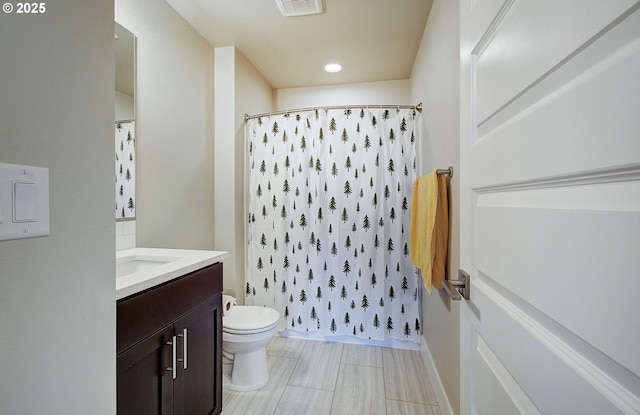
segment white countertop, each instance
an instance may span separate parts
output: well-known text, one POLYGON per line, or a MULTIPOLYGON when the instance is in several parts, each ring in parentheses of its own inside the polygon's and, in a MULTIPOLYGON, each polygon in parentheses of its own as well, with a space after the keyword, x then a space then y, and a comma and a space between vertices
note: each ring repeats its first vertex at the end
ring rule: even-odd
POLYGON ((116 265, 134 257, 137 261, 161 261, 157 264, 116 278, 116 299, 118 300, 179 277, 228 258, 229 254, 225 251, 216 251, 194 250, 149 248, 134 248, 116 251, 116 265))

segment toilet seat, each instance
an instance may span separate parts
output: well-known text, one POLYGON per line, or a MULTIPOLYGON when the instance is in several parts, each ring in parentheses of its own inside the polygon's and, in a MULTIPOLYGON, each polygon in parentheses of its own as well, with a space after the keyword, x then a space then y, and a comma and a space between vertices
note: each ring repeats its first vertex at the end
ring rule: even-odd
POLYGON ((277 325, 280 316, 278 312, 268 307, 256 306, 236 306, 227 316, 223 317, 223 331, 232 334, 253 334, 268 331, 277 325))

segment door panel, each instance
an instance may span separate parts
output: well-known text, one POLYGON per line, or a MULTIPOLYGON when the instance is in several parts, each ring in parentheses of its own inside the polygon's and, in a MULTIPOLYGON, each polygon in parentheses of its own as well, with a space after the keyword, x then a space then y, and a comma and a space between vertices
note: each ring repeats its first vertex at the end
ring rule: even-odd
POLYGON ((473 335, 474 348, 477 352, 474 356, 473 371, 478 377, 483 379, 482 383, 476 385, 473 395, 474 402, 478 413, 496 413, 505 414, 524 413, 531 415, 540 413, 509 371, 482 338, 474 330, 473 335))
POLYGON ((164 369, 172 367, 172 327, 168 326, 117 356, 117 415, 150 415, 154 414, 161 415, 173 414, 173 387, 172 372, 164 369))
POLYGON ((636 374, 640 373, 640 355, 636 352, 640 339, 640 319, 627 317, 624 324, 611 324, 612 319, 636 315, 637 305, 636 295, 640 292, 640 278, 628 278, 636 272, 628 258, 633 258, 640 245, 640 212, 625 212, 605 210, 576 210, 568 208, 498 207, 476 207, 476 241, 475 263, 477 270, 548 316, 636 374))
POLYGON ((591 414, 640 413, 640 356, 636 350, 640 340, 640 303, 633 297, 640 292, 640 254, 640 94, 640 2, 628 0, 604 1, 471 1, 461 0, 461 264, 472 276, 472 299, 461 307, 461 413, 494 414, 498 413, 591 414))
MULTIPOLYGON (((474 177, 476 186, 507 182, 507 178, 515 181, 558 174, 577 172, 636 163, 640 148, 637 131, 640 125, 637 115, 640 108, 637 98, 640 94, 640 83, 636 80, 640 69, 640 41, 638 37, 640 14, 634 12, 603 32, 594 34, 594 38, 577 54, 516 93, 512 93, 499 111, 487 119, 479 118, 476 114, 482 111, 478 104, 472 105, 472 123, 470 135, 474 143, 484 141, 473 150, 477 153, 472 168, 481 168, 477 163, 494 162, 492 169, 474 177)), ((477 78, 472 80, 479 90, 482 80, 477 78)), ((495 95, 501 89, 492 84, 495 95)))
MULTIPOLYGON (((221 296, 218 295, 197 308, 175 323, 176 333, 187 336, 187 360, 186 369, 183 361, 178 365, 183 369, 178 372, 177 387, 180 396, 176 398, 176 403, 185 415, 208 415, 221 412, 222 401, 217 382, 222 380, 222 356, 215 338, 222 339, 221 326, 221 296)), ((184 359, 185 354, 182 345, 180 356, 184 359)), ((184 336, 180 342, 184 345, 184 336)))
MULTIPOLYGON (((597 356, 592 352, 587 359, 581 348, 588 347, 583 341, 552 322, 493 282, 481 273, 475 280, 473 303, 482 311, 481 321, 475 321, 478 331, 474 330, 472 340, 474 370, 486 365, 491 371, 491 377, 481 370, 474 373, 477 388, 488 389, 487 382, 496 377, 515 407, 522 409, 516 412, 478 411, 479 414, 530 413, 537 411, 543 414, 615 414, 634 413, 632 408, 624 400, 632 398, 622 386, 612 384, 602 371, 606 370, 615 373, 607 364, 606 356, 597 356)), ((487 401, 486 397, 475 396, 480 401, 487 401)), ((488 401, 484 403, 487 408, 491 408, 488 401)))
POLYGON ((494 113, 539 81, 550 72, 558 71, 556 66, 587 43, 613 20, 622 14, 633 2, 633 0, 606 2, 599 0, 565 1, 512 1, 507 4, 500 15, 493 21, 490 29, 474 51, 477 100, 476 106, 478 125, 482 125, 494 113), (566 24, 566 17, 578 13, 583 13, 580 19, 575 19, 570 26, 566 24), (540 16, 533 20, 530 16, 540 16))

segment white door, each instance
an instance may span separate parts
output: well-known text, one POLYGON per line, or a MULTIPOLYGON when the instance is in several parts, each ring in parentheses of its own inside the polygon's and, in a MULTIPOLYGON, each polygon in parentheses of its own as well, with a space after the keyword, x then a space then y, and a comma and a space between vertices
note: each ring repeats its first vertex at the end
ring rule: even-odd
POLYGON ((640 2, 629 0, 461 0, 461 267, 471 275, 471 299, 461 307, 461 413, 466 414, 640 414, 640 2))

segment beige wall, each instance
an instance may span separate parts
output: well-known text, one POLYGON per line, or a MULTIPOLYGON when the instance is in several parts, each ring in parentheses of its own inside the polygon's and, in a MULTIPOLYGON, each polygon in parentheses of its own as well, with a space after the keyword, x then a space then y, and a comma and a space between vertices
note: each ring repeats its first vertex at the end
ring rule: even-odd
POLYGON ((238 258, 242 254, 236 250, 238 242, 243 236, 237 233, 235 224, 243 209, 235 204, 236 181, 235 177, 240 167, 236 164, 235 126, 235 47, 215 48, 215 67, 214 71, 215 85, 215 143, 214 182, 216 197, 215 202, 215 249, 228 251, 231 256, 223 262, 224 272, 224 278, 223 287, 225 294, 236 296, 240 302, 242 298, 237 291, 237 286, 241 285, 242 275, 237 266, 238 258))
POLYGON ((143 247, 155 247, 201 249, 214 249, 214 226, 213 55, 213 49, 166 1, 148 0, 116 0, 115 20, 137 36, 136 64, 137 194, 137 245, 143 247))
POLYGON ((82 2, 72 0, 46 2, 46 13, 39 15, 0 14, 0 163, 23 164, 49 168, 50 236, 0 242, 0 394, 0 414, 116 414, 115 330, 115 244, 113 203, 114 145, 113 133, 114 107, 113 0, 82 2))
MULTIPOLYGON (((413 100, 424 102, 423 118, 422 165, 425 173, 435 168, 452 165, 456 171, 459 163, 459 6, 457 1, 443 0, 435 0, 433 4, 414 66, 411 81, 411 95, 413 100)), ((431 297, 423 288, 423 322, 424 336, 454 413, 459 413, 459 304, 451 301, 445 291, 433 290, 431 297)), ((449 261, 448 265, 449 277, 456 279, 459 265, 459 186, 458 177, 455 173, 451 184, 451 231, 449 261)))
POLYGON ((225 274, 224 279, 224 292, 236 296, 240 304, 244 304, 244 265, 245 261, 244 236, 244 185, 245 177, 244 114, 253 114, 267 112, 273 109, 273 91, 271 86, 247 59, 234 47, 215 48, 215 187, 217 196, 215 202, 215 249, 229 251, 231 257, 224 261, 225 274))
POLYGON ((389 81, 314 87, 281 89, 276 91, 276 110, 284 110, 317 106, 350 105, 401 104, 414 105, 419 103, 410 101, 410 82, 406 80, 389 81))

